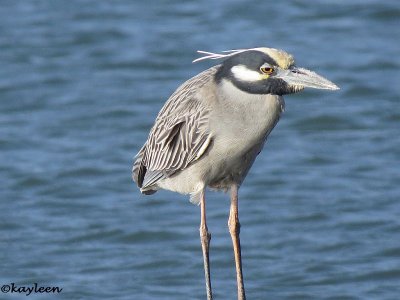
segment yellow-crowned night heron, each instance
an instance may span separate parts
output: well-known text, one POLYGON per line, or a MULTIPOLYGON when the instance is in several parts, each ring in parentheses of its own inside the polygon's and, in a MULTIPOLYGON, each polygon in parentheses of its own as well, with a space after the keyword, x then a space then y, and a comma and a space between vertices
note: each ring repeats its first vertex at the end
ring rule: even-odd
POLYGON ((246 299, 243 283, 239 234, 240 226, 238 216, 238 190, 258 154, 259 154, 269 134, 277 123, 284 108, 284 100, 282 95, 298 92, 307 87, 332 90, 339 89, 335 84, 311 71, 296 66, 293 56, 281 50, 269 48, 247 49, 226 51, 222 54, 199 51, 204 56, 194 61, 209 59, 225 59, 222 63, 208 69, 185 82, 173 93, 159 113, 151 130, 147 141, 137 155, 133 168, 133 178, 143 194, 152 194, 160 188, 190 195, 191 202, 199 204, 201 210, 200 233, 204 262, 207 295, 208 299, 212 299, 209 263, 209 245, 211 236, 206 226, 206 214, 205 191, 207 187, 231 192, 231 204, 228 224, 233 243, 236 268, 239 299, 246 299))

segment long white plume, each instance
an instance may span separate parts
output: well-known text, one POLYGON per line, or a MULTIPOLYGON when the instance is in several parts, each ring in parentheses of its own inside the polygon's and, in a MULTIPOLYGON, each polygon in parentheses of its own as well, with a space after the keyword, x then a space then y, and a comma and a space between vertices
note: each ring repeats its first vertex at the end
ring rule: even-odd
POLYGON ((248 49, 242 49, 230 50, 222 51, 222 53, 215 53, 199 50, 198 49, 197 53, 205 55, 201 57, 194 60, 193 59, 193 63, 195 63, 203 60, 210 59, 214 60, 219 59, 226 58, 234 55, 239 53, 251 50, 256 50, 260 51, 260 48, 252 48, 248 49))

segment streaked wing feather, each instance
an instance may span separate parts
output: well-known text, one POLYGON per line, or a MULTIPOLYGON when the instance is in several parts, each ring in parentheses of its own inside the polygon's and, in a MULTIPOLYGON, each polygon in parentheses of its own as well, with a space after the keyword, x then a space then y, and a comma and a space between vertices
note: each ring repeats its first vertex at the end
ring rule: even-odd
POLYGON ((215 66, 190 79, 177 89, 177 90, 169 99, 161 110, 157 117, 154 125, 150 132, 147 142, 139 152, 133 167, 133 179, 138 185, 143 190, 152 186, 160 179, 168 177, 180 170, 184 169, 192 162, 201 157, 211 140, 210 134, 208 130, 208 119, 209 111, 207 107, 197 95, 197 90, 210 80, 215 73, 218 66, 215 66))
POLYGON ((163 175, 162 171, 147 171, 144 178, 142 185, 142 187, 150 186, 163 177, 163 175))

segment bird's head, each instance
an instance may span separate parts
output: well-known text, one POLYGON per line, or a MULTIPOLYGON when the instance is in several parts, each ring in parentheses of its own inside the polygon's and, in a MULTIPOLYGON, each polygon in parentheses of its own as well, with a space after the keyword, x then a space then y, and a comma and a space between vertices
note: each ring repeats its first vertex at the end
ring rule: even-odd
POLYGON ((216 81, 228 80, 238 88, 243 91, 254 94, 268 94, 283 95, 298 92, 307 87, 312 88, 334 90, 340 89, 334 83, 307 69, 296 67, 293 56, 284 51, 271 48, 252 48, 254 49, 234 50, 230 50, 220 54, 201 51, 198 52, 207 55, 194 61, 206 59, 218 59, 225 58, 215 76, 216 81))

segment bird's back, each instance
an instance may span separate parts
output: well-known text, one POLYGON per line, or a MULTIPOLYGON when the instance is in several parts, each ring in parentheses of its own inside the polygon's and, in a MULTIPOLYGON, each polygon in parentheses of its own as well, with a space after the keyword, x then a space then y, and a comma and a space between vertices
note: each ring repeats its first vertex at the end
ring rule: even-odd
POLYGON ((159 113, 151 130, 147 141, 137 155, 132 172, 133 179, 141 189, 143 193, 149 194, 154 192, 156 183, 163 179, 167 178, 184 169, 202 155, 210 142, 208 124, 209 106, 202 95, 201 91, 203 86, 212 81, 218 66, 215 66, 195 76, 184 83, 172 94, 159 113))

